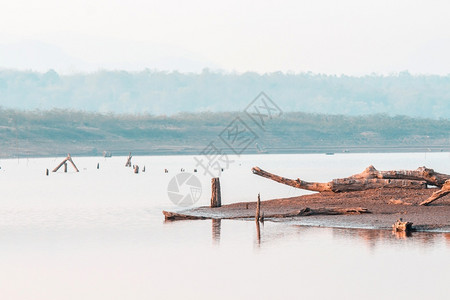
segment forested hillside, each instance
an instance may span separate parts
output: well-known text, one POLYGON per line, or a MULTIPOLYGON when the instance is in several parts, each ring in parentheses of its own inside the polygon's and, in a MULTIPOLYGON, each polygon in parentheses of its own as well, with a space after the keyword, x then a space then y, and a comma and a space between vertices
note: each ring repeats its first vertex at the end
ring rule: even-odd
POLYGON ((139 72, 107 71, 85 74, 61 75, 51 70, 45 73, 5 70, 0 70, 0 107, 29 110, 38 109, 46 110, 55 108, 107 113, 147 113, 155 115, 172 115, 182 112, 220 112, 234 110, 241 111, 262 91, 266 92, 284 112, 302 111, 308 113, 355 115, 370 114, 384 114, 437 119, 450 116, 450 76, 413 76, 406 72, 389 76, 372 75, 360 77, 321 75, 312 73, 288 74, 279 72, 260 75, 256 73, 218 73, 205 70, 201 74, 156 71, 146 70, 139 72))
POLYGON ((437 120, 400 116, 392 117, 382 114, 362 116, 352 116, 313 114, 299 112, 285 113, 267 123, 264 131, 259 128, 245 114, 238 112, 208 113, 181 113, 173 116, 131 115, 102 114, 65 110, 37 111, 23 111, 0 109, 0 157, 22 156, 61 155, 68 153, 87 155, 101 155, 103 151, 110 151, 114 154, 124 154, 130 151, 136 154, 166 154, 185 153, 198 154, 211 142, 224 151, 232 153, 230 149, 219 137, 226 128, 238 117, 245 122, 254 134, 254 139, 246 147, 242 153, 256 153, 260 152, 275 153, 309 152, 402 151, 450 151, 450 119, 437 120))

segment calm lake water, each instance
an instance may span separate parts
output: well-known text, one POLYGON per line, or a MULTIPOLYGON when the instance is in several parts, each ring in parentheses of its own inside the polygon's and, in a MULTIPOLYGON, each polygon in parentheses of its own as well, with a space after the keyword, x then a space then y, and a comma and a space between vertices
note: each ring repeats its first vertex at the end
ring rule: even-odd
MULTIPOLYGON (((390 231, 376 230, 309 227, 267 222, 257 230, 255 222, 231 220, 217 221, 182 221, 165 223, 161 210, 178 209, 169 199, 167 192, 168 183, 182 168, 191 173, 196 164, 192 156, 152 157, 133 157, 133 163, 146 168, 146 173, 134 174, 130 168, 125 168, 126 157, 73 157, 81 172, 56 173, 45 176, 45 170, 54 168, 64 158, 0 159, 0 291, 2 299, 245 299, 253 298, 264 299, 288 298, 319 299, 450 299, 450 233, 413 233, 411 237, 394 236, 390 231)), ((234 161, 221 177, 223 204, 244 201, 255 201, 258 191, 264 199, 295 196, 307 193, 254 175, 249 171, 254 165, 287 177, 316 181, 325 181, 358 173, 371 164, 380 169, 413 169, 424 165, 444 173, 450 173, 450 153, 397 153, 393 154, 279 155, 251 155, 232 157, 234 161)), ((196 172, 202 186, 202 194, 196 205, 208 205, 210 194, 210 178, 196 172)))

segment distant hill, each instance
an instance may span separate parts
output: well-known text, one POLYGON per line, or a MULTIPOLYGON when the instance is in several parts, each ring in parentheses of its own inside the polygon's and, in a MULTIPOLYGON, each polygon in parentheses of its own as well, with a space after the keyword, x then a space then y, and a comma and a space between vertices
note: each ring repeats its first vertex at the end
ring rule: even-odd
POLYGON ((111 151, 114 155, 126 154, 130 151, 136 154, 199 154, 207 147, 213 145, 224 152, 233 153, 229 141, 234 138, 230 124, 238 118, 248 127, 250 135, 241 140, 235 150, 242 153, 349 152, 366 151, 450 151, 450 119, 437 120, 402 116, 393 117, 381 114, 361 116, 328 115, 291 112, 270 120, 262 131, 245 113, 233 112, 211 113, 181 113, 173 116, 131 115, 102 114, 67 110, 33 111, 24 111, 0 109, 0 157, 64 155, 68 153, 83 155, 101 155, 103 151, 111 151))
POLYGON ((389 76, 372 75, 360 77, 323 75, 310 73, 288 74, 279 72, 260 75, 256 73, 245 73, 241 74, 212 72, 206 69, 201 74, 145 70, 140 72, 110 71, 102 71, 86 74, 61 75, 52 70, 42 73, 8 70, 0 70, 0 107, 27 110, 73 109, 94 112, 123 114, 146 113, 156 115, 172 115, 182 112, 223 112, 233 110, 241 111, 262 91, 266 92, 284 112, 302 111, 308 113, 355 115, 372 114, 403 115, 411 117, 438 119, 450 117, 450 76, 414 76, 406 72, 389 76))

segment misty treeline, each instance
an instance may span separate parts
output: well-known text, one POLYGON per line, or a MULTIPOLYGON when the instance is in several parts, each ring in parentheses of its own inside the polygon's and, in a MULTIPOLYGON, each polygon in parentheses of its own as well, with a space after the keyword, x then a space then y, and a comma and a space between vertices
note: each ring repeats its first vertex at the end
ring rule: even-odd
POLYGON ((150 152, 155 149, 172 149, 176 147, 181 152, 185 149, 198 149, 197 153, 211 142, 216 141, 218 147, 225 147, 217 137, 236 117, 240 117, 259 138, 250 146, 256 152, 259 143, 260 147, 277 151, 272 149, 300 149, 311 146, 326 147, 367 146, 372 147, 387 146, 416 147, 450 150, 450 119, 439 120, 401 116, 389 116, 385 114, 354 116, 315 114, 300 112, 286 112, 279 117, 267 121, 265 130, 261 130, 243 112, 197 113, 181 113, 171 116, 155 116, 148 114, 133 115, 129 114, 107 114, 55 109, 47 111, 24 111, 8 109, 0 109, 0 139, 1 157, 9 156, 19 149, 25 150, 31 155, 50 155, 56 151, 60 153, 77 151, 81 153, 93 154, 100 153, 104 150, 115 150, 124 152, 138 148, 143 152, 150 152))
POLYGON ((358 77, 325 75, 309 73, 292 74, 279 72, 260 75, 250 72, 241 74, 213 72, 207 69, 198 74, 147 70, 139 72, 113 71, 101 71, 85 74, 61 75, 52 70, 45 73, 9 70, 0 70, 0 107, 29 110, 38 109, 48 110, 53 108, 81 110, 108 113, 148 113, 154 115, 170 115, 182 112, 217 112, 235 110, 242 110, 263 90, 285 112, 300 111, 310 113, 353 115, 370 114, 387 114, 391 116, 400 115, 433 119, 446 118, 450 115, 450 76, 436 76, 432 75, 414 76, 406 72, 388 76, 372 75, 358 77))

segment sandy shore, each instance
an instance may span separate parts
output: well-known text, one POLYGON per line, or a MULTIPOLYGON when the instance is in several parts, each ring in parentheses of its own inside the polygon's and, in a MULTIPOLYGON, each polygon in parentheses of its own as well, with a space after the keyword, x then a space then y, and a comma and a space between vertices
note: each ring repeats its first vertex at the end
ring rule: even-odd
MULTIPOLYGON (((400 218, 404 221, 413 222, 414 229, 418 231, 431 231, 450 232, 450 196, 443 197, 429 206, 418 206, 420 202, 428 198, 436 189, 413 190, 403 189, 378 189, 364 191, 340 193, 318 193, 296 197, 269 200, 261 202, 261 210, 265 216, 280 214, 287 214, 307 208, 313 209, 326 208, 351 208, 358 207, 367 208, 371 213, 342 215, 323 215, 301 216, 278 218, 266 218, 267 221, 286 222, 302 225, 351 228, 389 229, 396 220, 400 218)), ((176 212, 189 218, 220 219, 232 219, 236 218, 249 219, 254 218, 256 202, 242 202, 223 206, 219 208, 200 207, 176 212)))

